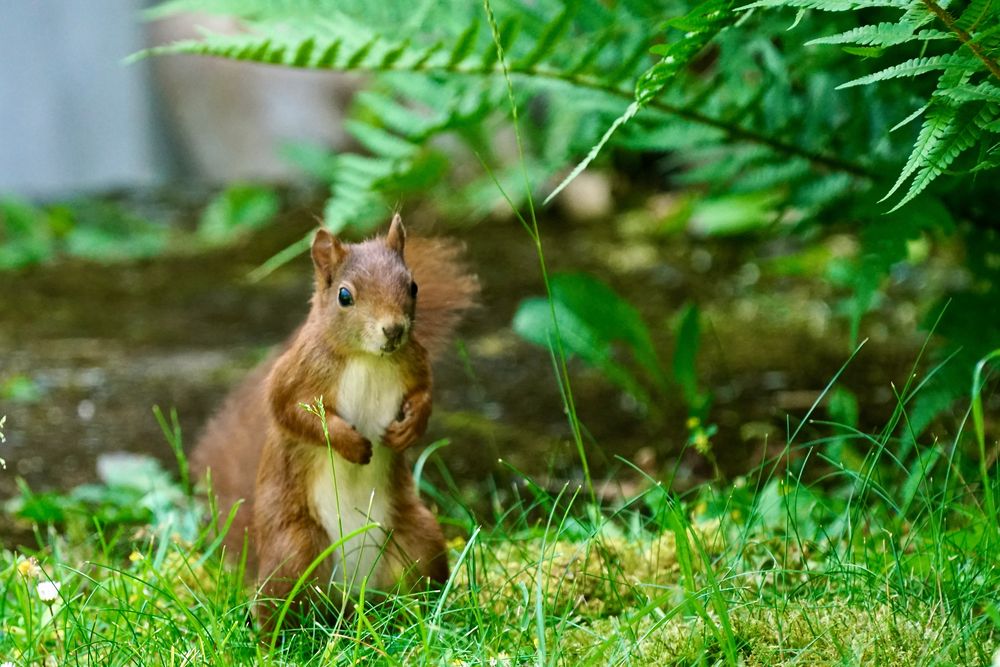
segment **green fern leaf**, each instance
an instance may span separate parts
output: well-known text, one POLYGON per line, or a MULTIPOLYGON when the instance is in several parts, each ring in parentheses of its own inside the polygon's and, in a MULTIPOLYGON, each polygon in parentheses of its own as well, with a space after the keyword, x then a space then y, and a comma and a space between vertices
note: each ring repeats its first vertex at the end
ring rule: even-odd
POLYGON ((981 135, 982 129, 980 125, 982 121, 996 116, 997 109, 984 106, 973 118, 967 119, 956 129, 943 136, 930 151, 921 156, 921 167, 911 184, 906 196, 889 211, 896 211, 925 190, 927 186, 952 164, 962 152, 974 145, 981 135))
POLYGON ((435 121, 424 116, 386 96, 370 90, 359 92, 357 99, 358 104, 378 118, 380 123, 393 132, 413 140, 426 134, 430 128, 435 125, 435 121))
POLYGON ((344 65, 344 69, 348 70, 359 69, 379 39, 378 37, 373 37, 368 40, 352 53, 344 65))
POLYGON ((575 13, 576 4, 570 4, 551 22, 547 25, 532 50, 524 57, 516 61, 513 66, 514 69, 530 69, 554 50, 555 46, 567 31, 575 13))
POLYGON ((390 70, 410 48, 410 40, 405 40, 396 46, 389 49, 382 58, 377 67, 380 70, 390 70))
MULTIPOLYGON (((445 46, 443 41, 437 41, 426 49, 421 53, 415 55, 413 59, 405 62, 404 68, 402 61, 399 69, 407 69, 413 71, 418 71, 426 68, 433 57, 443 52, 445 46)), ((405 61, 405 57, 400 60, 405 61)))
POLYGON ((872 74, 843 83, 837 86, 838 90, 896 78, 913 77, 933 71, 950 69, 962 71, 969 71, 974 70, 980 65, 980 61, 973 57, 957 53, 926 57, 917 57, 889 67, 872 74))
POLYGON ((953 130, 953 124, 955 120, 955 111, 945 106, 938 106, 931 109, 921 128, 916 141, 905 166, 893 186, 880 202, 889 199, 909 178, 921 165, 923 156, 930 154, 938 142, 953 130))
POLYGON ((890 130, 890 132, 894 132, 907 125, 920 116, 929 108, 930 104, 929 103, 923 105, 895 125, 890 130))
MULTIPOLYGON (((980 127, 985 131, 993 133, 1000 133, 1000 118, 995 118, 993 119, 980 121, 980 127)), ((1000 152, 1000 145, 994 145, 987 149, 994 153, 1000 152)))
POLYGON ((611 30, 604 30, 592 40, 587 49, 583 50, 576 60, 572 61, 566 70, 567 74, 571 77, 575 77, 588 70, 592 67, 602 53, 607 49, 610 42, 616 35, 615 31, 611 30))
POLYGON ((309 67, 312 54, 315 48, 316 42, 314 38, 310 37, 303 41, 296 50, 291 64, 294 67, 309 67))
POLYGON ((863 46, 872 46, 885 47, 901 44, 915 39, 925 41, 947 39, 958 39, 951 33, 928 29, 915 32, 916 26, 902 22, 896 23, 884 23, 862 26, 834 35, 810 40, 806 45, 835 44, 853 44, 863 46))
MULTIPOLYGON (((325 48, 322 54, 314 64, 314 67, 318 69, 323 69, 332 68, 337 59, 337 56, 342 43, 341 40, 334 40, 325 48)), ((308 63, 302 66, 304 67, 308 67, 308 63)))
POLYGON ((767 8, 788 7, 802 9, 812 9, 831 12, 842 12, 884 7, 906 9, 909 4, 908 0, 759 0, 756 2, 739 7, 736 11, 742 11, 759 8, 767 8))
POLYGON ((950 101, 966 102, 975 101, 982 101, 996 103, 1000 103, 1000 87, 999 87, 988 82, 984 82, 974 86, 966 84, 943 89, 935 92, 935 95, 950 101))
POLYGON ((668 25, 686 30, 684 37, 676 42, 669 44, 657 45, 650 49, 652 53, 662 56, 660 60, 645 72, 639 79, 636 85, 636 100, 643 105, 647 103, 661 91, 667 83, 681 72, 688 64, 728 22, 731 12, 731 3, 727 0, 707 0, 693 9, 686 15, 669 21, 668 25))
POLYGON ((639 111, 658 95, 664 88, 728 23, 731 13, 731 0, 706 0, 695 7, 685 16, 671 20, 667 25, 682 26, 688 29, 683 38, 671 44, 658 45, 649 50, 653 53, 662 56, 659 61, 640 76, 635 86, 635 100, 611 124, 599 140, 582 160, 545 199, 546 204, 556 196, 593 161, 618 129, 637 115, 639 111))
POLYGON ((346 130, 366 148, 376 155, 392 158, 404 158, 412 156, 417 151, 417 146, 391 133, 367 123, 351 120, 347 120, 344 125, 346 130))
POLYGON ((983 21, 998 13, 998 7, 995 0, 972 0, 959 17, 956 23, 961 28, 969 32, 975 32, 980 25, 982 25, 983 21))
MULTIPOLYGON (((513 45, 521 29, 521 22, 518 17, 514 16, 507 19, 498 26, 499 44, 500 50, 505 53, 510 53, 513 45)), ((498 50, 495 44, 489 43, 483 54, 481 66, 484 71, 490 69, 497 63, 498 55, 498 50)))
POLYGON ((927 7, 921 0, 910 3, 903 14, 897 22, 911 25, 916 29, 928 24, 934 22, 936 18, 932 12, 928 11, 927 7))
POLYGON ((644 40, 639 40, 636 44, 622 54, 621 62, 619 66, 608 73, 601 73, 602 78, 607 77, 607 81, 629 81, 633 80, 639 68, 644 61, 648 61, 649 53, 650 53, 648 43, 644 40))
POLYGON ((474 21, 468 25, 455 44, 448 59, 448 66, 454 66, 466 59, 475 48, 480 30, 480 25, 478 21, 474 21))

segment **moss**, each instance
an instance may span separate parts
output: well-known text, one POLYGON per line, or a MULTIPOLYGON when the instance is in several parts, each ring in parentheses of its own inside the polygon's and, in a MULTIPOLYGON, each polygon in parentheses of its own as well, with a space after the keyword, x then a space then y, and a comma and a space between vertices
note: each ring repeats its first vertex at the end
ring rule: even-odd
MULTIPOLYGON (((708 621, 682 606, 688 591, 679 566, 675 533, 667 532, 653 540, 637 540, 601 536, 585 542, 528 540, 485 544, 478 550, 473 589, 482 607, 509 618, 524 618, 540 598, 546 617, 564 619, 547 629, 546 642, 564 663, 616 664, 625 660, 634 665, 687 665, 706 657, 724 658, 721 644, 722 626, 716 614, 702 560, 693 552, 697 595, 708 611, 708 621)), ((962 636, 961 628, 937 607, 911 600, 907 606, 893 606, 870 589, 849 595, 822 585, 808 586, 820 569, 787 572, 776 563, 773 568, 798 582, 798 593, 786 591, 777 596, 763 594, 757 571, 739 568, 751 565, 745 558, 735 559, 721 584, 735 644, 745 665, 820 664, 860 664, 905 665, 942 663, 967 664, 975 661, 954 638, 962 636)), ((690 528, 711 557, 726 553, 718 523, 707 522, 690 528)), ((458 584, 470 586, 466 568, 458 584)), ((716 579, 722 579, 722 567, 715 562, 716 579)))
MULTIPOLYGON (((491 545, 479 551, 481 569, 477 572, 475 587, 480 593, 480 603, 495 611, 505 612, 523 601, 523 591, 541 591, 547 609, 556 614, 571 612, 591 619, 617 614, 644 598, 642 588, 672 584, 677 581, 678 569, 673 534, 667 533, 658 539, 642 543, 630 542, 621 538, 602 538, 580 543, 567 541, 544 542, 540 539, 507 542, 491 545)), ((459 575, 461 585, 469 586, 468 569, 459 575)))
MULTIPOLYGON (((869 665, 968 664, 973 657, 962 653, 961 643, 955 641, 961 630, 932 607, 904 611, 882 604, 865 608, 856 600, 843 597, 819 602, 791 602, 778 609, 751 604, 730 611, 730 618, 743 663, 749 667, 794 664, 834 665, 839 664, 869 665)), ((686 665, 697 661, 703 655, 722 654, 715 633, 702 619, 677 616, 657 620, 653 614, 633 621, 626 615, 579 623, 561 634, 559 648, 567 664, 579 662, 616 663, 628 656, 632 665, 686 665)))

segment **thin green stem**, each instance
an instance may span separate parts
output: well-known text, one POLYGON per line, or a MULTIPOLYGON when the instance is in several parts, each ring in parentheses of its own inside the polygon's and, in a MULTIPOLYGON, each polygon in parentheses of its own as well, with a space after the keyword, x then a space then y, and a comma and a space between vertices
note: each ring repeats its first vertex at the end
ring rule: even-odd
POLYGON ((524 152, 521 139, 517 107, 507 63, 501 43, 498 27, 489 0, 484 0, 484 5, 497 53, 497 57, 506 83, 508 96, 517 145, 519 160, 529 209, 530 225, 522 221, 533 241, 549 305, 556 349, 567 416, 585 478, 592 500, 596 501, 596 495, 583 442, 583 439, 568 372, 567 357, 562 341, 549 275, 544 255, 531 186, 525 166, 524 152))

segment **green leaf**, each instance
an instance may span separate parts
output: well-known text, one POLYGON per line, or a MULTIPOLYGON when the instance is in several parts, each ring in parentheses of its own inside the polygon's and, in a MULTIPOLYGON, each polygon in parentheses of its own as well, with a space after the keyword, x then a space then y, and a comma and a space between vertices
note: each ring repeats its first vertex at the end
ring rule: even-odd
POLYGON ((931 153, 938 142, 952 131, 956 113, 941 104, 930 109, 925 119, 909 157, 895 183, 880 201, 885 201, 891 197, 921 165, 923 157, 931 153))
POLYGON ((976 58, 958 53, 925 57, 917 57, 886 68, 878 72, 843 83, 837 86, 838 90, 896 78, 913 77, 933 71, 952 69, 962 71, 972 71, 978 68, 981 63, 976 58))
POLYGON ((516 69, 528 69, 534 66, 553 51, 561 38, 568 28, 575 12, 575 5, 569 3, 562 12, 552 21, 546 25, 544 30, 536 42, 532 51, 522 58, 517 60, 515 65, 516 69))
POLYGON ((366 148, 375 154, 391 158, 403 158, 412 156, 418 149, 418 147, 394 134, 369 124, 352 120, 347 120, 344 125, 346 130, 366 148))
POLYGON ((689 227, 693 232, 708 236, 721 236, 741 234, 771 225, 777 218, 776 207, 783 198, 782 193, 768 190, 741 194, 732 194, 703 199, 694 204, 689 221, 689 227))
POLYGON ((768 8, 785 7, 805 9, 813 9, 831 12, 837 12, 856 11, 860 9, 886 7, 891 7, 903 9, 909 4, 906 0, 760 0, 737 8, 738 11, 760 8, 768 8))
POLYGON ((35 380, 28 376, 20 374, 15 374, 4 379, 0 384, 0 399, 14 403, 35 403, 39 401, 43 398, 44 393, 42 389, 35 380))
POLYGON ((957 86, 935 90, 935 97, 962 102, 977 101, 982 101, 996 103, 1000 104, 1000 87, 989 82, 983 82, 977 85, 962 84, 957 86))
POLYGON ((475 49, 480 28, 479 21, 472 21, 468 26, 455 44, 450 54, 447 62, 449 66, 454 66, 463 61, 475 49))
MULTIPOLYGON (((619 296, 607 285, 586 274, 557 274, 551 277, 551 292, 562 342, 566 350, 599 369, 615 382, 640 398, 645 394, 637 380, 612 360, 615 343, 624 343, 658 390, 666 391, 668 384, 648 330, 637 310, 619 296)), ((523 300, 515 315, 513 325, 516 332, 530 342, 544 346, 553 345, 555 333, 548 301, 540 298, 523 300)))
POLYGON ((911 201, 958 158, 960 154, 975 144, 982 132, 982 124, 988 120, 997 116, 997 108, 986 104, 975 117, 962 119, 949 127, 949 131, 944 134, 931 149, 926 150, 919 157, 920 167, 906 194, 891 210, 895 211, 911 201))
POLYGON ((252 185, 233 185, 215 197, 208 205, 202 214, 197 231, 199 238, 210 244, 220 244, 229 242, 245 234, 270 222, 278 212, 280 206, 278 195, 268 188, 252 185))
POLYGON ((8 197, 0 198, 0 270, 17 268, 47 261, 54 253, 54 241, 51 225, 45 212, 19 199, 8 197))
POLYGON ((675 347, 673 359, 673 376, 675 381, 680 387, 685 400, 691 412, 703 417, 702 411, 708 398, 699 387, 697 368, 696 364, 700 341, 700 311, 694 304, 687 304, 682 309, 677 319, 677 329, 675 347))
POLYGON ((957 39, 953 34, 935 30, 927 29, 916 32, 918 26, 902 22, 889 23, 884 22, 876 24, 857 27, 837 34, 810 40, 806 45, 835 44, 851 44, 861 46, 872 46, 885 47, 905 43, 914 39, 925 40, 957 39))

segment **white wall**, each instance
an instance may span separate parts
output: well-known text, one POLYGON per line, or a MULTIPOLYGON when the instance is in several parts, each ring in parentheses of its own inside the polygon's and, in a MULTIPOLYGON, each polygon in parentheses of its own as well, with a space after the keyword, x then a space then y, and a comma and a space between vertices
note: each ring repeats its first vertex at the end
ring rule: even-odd
POLYGON ((146 184, 163 177, 170 159, 155 148, 159 131, 153 110, 149 68, 146 63, 124 66, 121 59, 143 47, 143 29, 138 21, 142 0, 0 0, 0 193, 15 193, 31 197, 55 197, 85 190, 146 184))

